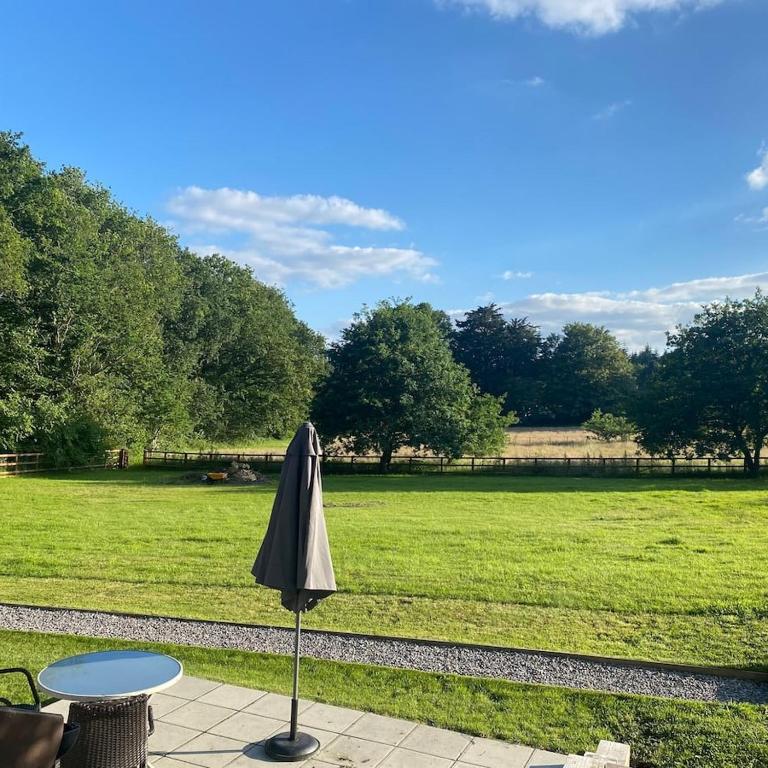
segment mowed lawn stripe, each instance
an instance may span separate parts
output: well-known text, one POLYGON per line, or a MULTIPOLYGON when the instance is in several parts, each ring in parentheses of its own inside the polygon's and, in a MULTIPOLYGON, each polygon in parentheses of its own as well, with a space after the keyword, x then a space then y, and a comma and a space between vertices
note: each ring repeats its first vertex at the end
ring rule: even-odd
MULTIPOLYGON (((717 704, 608 694, 431 673, 391 669, 373 666, 306 659, 302 663, 302 694, 308 698, 412 720, 477 735, 498 738, 564 753, 592 750, 601 738, 631 743, 634 765, 643 768, 761 768, 768 763, 768 707, 744 704, 717 704)), ((51 661, 69 655, 108 648, 152 647, 182 660, 187 674, 286 694, 290 678, 291 658, 229 650, 215 650, 175 645, 140 644, 117 640, 99 640, 59 635, 0 631, 0 657, 36 672, 51 661)), ((11 688, 3 692, 20 701, 27 694, 19 681, 8 681, 11 688)))
MULTIPOLYGON (((310 625, 326 628, 639 657, 673 661, 755 667, 763 664, 768 600, 768 485, 763 481, 473 477, 330 477, 325 478, 328 524, 341 593, 310 616, 310 625)), ((179 472, 133 470, 15 478, 0 481, 0 542, 5 556, 0 571, 0 600, 267 623, 286 621, 267 592, 254 589, 248 572, 268 519, 276 485, 220 487, 181 483, 179 472)))

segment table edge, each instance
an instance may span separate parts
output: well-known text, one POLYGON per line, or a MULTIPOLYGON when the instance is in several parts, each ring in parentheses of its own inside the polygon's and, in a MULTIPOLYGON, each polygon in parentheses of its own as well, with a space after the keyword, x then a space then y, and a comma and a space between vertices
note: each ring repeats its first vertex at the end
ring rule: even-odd
MULTIPOLYGON (((175 676, 160 684, 131 692, 126 692, 118 694, 82 695, 77 695, 49 688, 40 681, 40 675, 53 664, 49 664, 39 671, 36 677, 37 686, 43 692, 60 700, 79 702, 115 701, 126 699, 144 694, 151 695, 168 689, 178 682, 184 676, 184 667, 182 662, 169 654, 158 654, 171 659, 179 665, 179 670, 175 676)), ((88 654, 75 654, 79 656, 88 654)))

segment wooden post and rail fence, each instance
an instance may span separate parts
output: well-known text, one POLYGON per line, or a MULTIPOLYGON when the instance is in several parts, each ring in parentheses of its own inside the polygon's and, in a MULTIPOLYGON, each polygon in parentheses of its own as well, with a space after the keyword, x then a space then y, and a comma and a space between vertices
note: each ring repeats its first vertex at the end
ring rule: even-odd
MULTIPOLYGON (((621 457, 536 457, 474 456, 454 458, 435 456, 394 456, 388 471, 394 474, 443 474, 452 473, 518 475, 646 477, 656 476, 742 476, 746 473, 741 458, 704 458, 631 456, 621 457)), ((144 450, 142 462, 144 467, 155 468, 209 470, 213 468, 226 468, 231 462, 248 463, 252 469, 266 473, 279 472, 285 457, 283 453, 159 451, 144 450)), ((57 466, 40 452, 0 453, 0 477, 35 473, 98 468, 126 469, 128 465, 128 450, 115 448, 79 466, 57 466)), ((322 457, 323 471, 328 474, 378 474, 382 473, 381 456, 374 455, 326 454, 322 457)))
MULTIPOLYGON (((695 475, 734 476, 746 474, 743 462, 739 457, 732 459, 634 456, 620 457, 529 457, 483 456, 453 458, 434 456, 395 456, 388 471, 395 474, 440 473, 474 473, 516 475, 629 476, 691 476, 695 475)), ((163 451, 145 450, 143 454, 144 467, 204 469, 224 468, 232 462, 247 463, 255 470, 267 473, 280 471, 285 455, 280 453, 163 451)), ((329 474, 378 474, 382 471, 380 455, 327 454, 322 457, 323 472, 329 474)))
POLYGON ((128 469, 128 449, 107 450, 102 454, 86 461, 86 463, 77 465, 58 465, 44 454, 40 452, 0 453, 0 477, 45 472, 63 471, 79 469, 111 468, 118 469, 128 469))

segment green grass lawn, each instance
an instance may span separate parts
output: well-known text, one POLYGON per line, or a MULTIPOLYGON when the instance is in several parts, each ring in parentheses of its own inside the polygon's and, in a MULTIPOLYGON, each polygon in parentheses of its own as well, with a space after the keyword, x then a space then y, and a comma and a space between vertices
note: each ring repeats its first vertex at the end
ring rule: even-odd
MULTIPOLYGON (((328 477, 325 481, 328 525, 340 592, 307 616, 307 625, 317 627, 763 669, 768 666, 768 483, 743 480, 661 480, 442 476, 328 477)), ((276 485, 229 487, 181 484, 177 473, 133 469, 127 472, 97 472, 0 479, 0 600, 242 621, 286 624, 290 618, 272 592, 253 587, 249 570, 264 532, 276 485)))
MULTIPOLYGON (((602 738, 631 743, 635 768, 763 768, 768 762, 768 706, 706 704, 631 696, 621 696, 477 679, 305 659, 303 663, 302 694, 308 698, 413 720, 566 753, 581 753, 593 749, 602 738)), ((291 675, 290 658, 223 650, 215 651, 172 645, 140 645, 172 654, 184 663, 186 673, 220 681, 287 693, 291 675)), ((36 671, 57 658, 98 649, 138 647, 135 643, 0 631, 0 660, 24 666, 36 671)), ((10 693, 20 701, 24 693, 20 684, 10 693)))

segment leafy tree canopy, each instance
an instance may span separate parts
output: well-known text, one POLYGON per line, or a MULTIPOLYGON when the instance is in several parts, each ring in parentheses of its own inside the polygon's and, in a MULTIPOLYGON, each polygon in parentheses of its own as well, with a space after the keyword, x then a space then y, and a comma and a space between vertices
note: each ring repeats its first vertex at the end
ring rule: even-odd
POLYGON ((456 360, 468 369, 473 381, 482 391, 504 399, 506 409, 527 417, 536 410, 540 391, 538 379, 542 339, 538 330, 524 318, 506 319, 500 307, 492 303, 472 310, 461 320, 457 321, 455 330, 452 335, 452 346, 456 360))
POLYGON ((637 432, 637 426, 626 417, 602 412, 599 408, 593 412, 590 418, 582 424, 582 428, 591 433, 595 439, 607 442, 611 442, 617 440, 627 440, 633 438, 637 432))
POLYGON ((0 390, 0 450, 39 449, 65 460, 77 461, 76 453, 94 453, 103 446, 152 445, 196 434, 217 439, 288 431, 307 413, 313 383, 322 366, 321 340, 295 318, 283 294, 258 282, 248 270, 221 259, 200 259, 182 250, 174 237, 151 219, 137 217, 113 200, 108 190, 88 182, 81 171, 71 168, 48 173, 16 134, 0 133, 0 390))
POLYGON ((626 352, 615 337, 605 328, 585 323, 570 323, 564 327, 562 335, 551 336, 548 341, 545 387, 545 401, 557 421, 571 424, 584 422, 598 408, 615 413, 623 413, 634 382, 632 365, 626 352))
POLYGON ((668 337, 668 348, 648 386, 641 395, 636 412, 641 444, 652 453, 711 455, 742 455, 746 469, 751 472, 759 471, 762 450, 768 435, 768 300, 759 290, 754 297, 740 301, 727 301, 706 306, 690 325, 682 327, 668 337))
POLYGON ((194 382, 194 430, 212 440, 242 440, 254 435, 278 437, 290 433, 306 415, 315 384, 325 368, 324 339, 296 319, 284 295, 277 289, 258 282, 249 269, 216 255, 201 259, 187 254, 184 259, 184 271, 190 282, 183 304, 181 318, 175 325, 175 333, 186 341, 183 346, 191 357, 194 382))
POLYGON ((458 456, 463 453, 491 451, 503 446, 506 419, 501 416, 499 399, 479 393, 472 384, 467 370, 455 362, 443 327, 430 305, 399 301, 382 303, 359 314, 351 325, 343 331, 341 340, 331 346, 329 354, 330 373, 319 389, 313 408, 313 418, 325 442, 358 453, 375 452, 381 454, 383 468, 388 467, 395 452, 400 448, 427 449, 442 455, 458 456))

